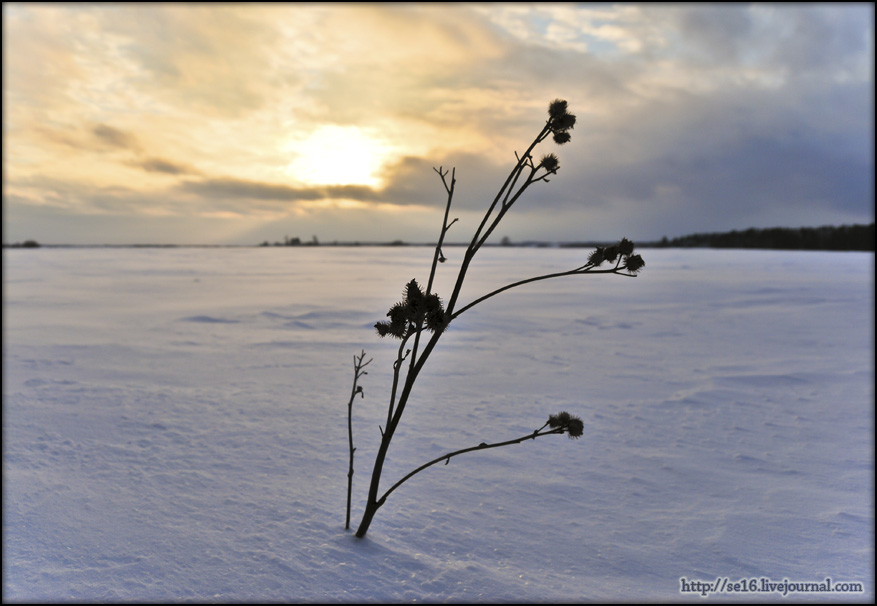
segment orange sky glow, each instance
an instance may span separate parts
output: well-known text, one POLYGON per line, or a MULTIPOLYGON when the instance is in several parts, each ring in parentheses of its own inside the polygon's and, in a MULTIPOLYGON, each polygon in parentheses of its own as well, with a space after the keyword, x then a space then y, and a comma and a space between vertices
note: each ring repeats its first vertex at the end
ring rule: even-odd
POLYGON ((544 124, 548 102, 560 96, 579 118, 569 145, 542 144, 561 158, 561 172, 548 184, 542 184, 507 227, 511 239, 574 240, 660 237, 755 226, 795 226, 873 221, 873 5, 777 5, 367 4, 33 4, 3 3, 3 243, 31 238, 57 244, 142 243, 249 244, 291 236, 347 241, 430 241, 436 237, 445 194, 432 166, 457 167, 458 191, 455 207, 462 223, 473 222, 521 151, 544 124))

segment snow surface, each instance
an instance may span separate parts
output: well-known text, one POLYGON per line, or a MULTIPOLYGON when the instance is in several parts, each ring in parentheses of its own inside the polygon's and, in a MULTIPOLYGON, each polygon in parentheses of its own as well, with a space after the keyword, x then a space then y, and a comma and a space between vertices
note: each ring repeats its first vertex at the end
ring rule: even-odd
MULTIPOLYGON (((517 437, 540 427, 549 415, 565 409, 586 421, 582 440, 551 436, 496 450, 467 454, 417 475, 389 497, 363 541, 344 529, 348 453, 346 411, 356 353, 374 358, 354 406, 356 461, 353 525, 359 523, 388 396, 395 341, 380 340, 372 330, 411 278, 427 280, 430 248, 216 248, 3 250, 3 601, 306 602, 464 602, 703 601, 700 594, 680 593, 681 581, 748 580, 862 582, 860 594, 713 594, 718 601, 874 601, 874 254, 850 253, 681 250, 641 250, 648 265, 639 277, 587 276, 530 284, 475 306, 453 323, 420 380, 389 454, 384 487, 424 461, 458 448, 517 437)), ((495 248, 479 253, 462 302, 508 282, 581 265, 588 250, 495 248)), ((446 248, 437 291, 446 297, 463 249, 446 248)))

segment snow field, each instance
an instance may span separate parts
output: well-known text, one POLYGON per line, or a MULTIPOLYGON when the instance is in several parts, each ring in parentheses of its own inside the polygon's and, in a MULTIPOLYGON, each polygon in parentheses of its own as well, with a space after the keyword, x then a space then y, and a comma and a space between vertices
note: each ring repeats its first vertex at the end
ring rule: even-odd
MULTIPOLYGON (((647 266, 640 277, 584 276, 526 285, 476 306, 453 323, 422 376, 390 451, 383 478, 386 487, 418 464, 457 448, 517 437, 540 427, 551 413, 567 410, 585 420, 585 435, 575 442, 559 435, 458 458, 416 476, 387 499, 364 541, 343 530, 347 465, 346 407, 356 353, 374 357, 354 405, 355 468, 352 525, 359 522, 388 397, 396 341, 378 339, 372 329, 412 277, 426 283, 430 248, 281 248, 277 249, 67 249, 3 250, 3 601, 338 602, 569 602, 702 600, 699 594, 680 594, 680 578, 861 581, 864 594, 795 594, 794 600, 874 601, 874 461, 873 254, 692 250, 643 250, 647 266)), ((463 294, 465 301, 516 279, 582 265, 587 250, 498 248, 481 251, 463 294)), ((448 247, 436 290, 447 298, 462 249, 448 247)), ((783 601, 781 594, 724 594, 710 599, 783 601)))

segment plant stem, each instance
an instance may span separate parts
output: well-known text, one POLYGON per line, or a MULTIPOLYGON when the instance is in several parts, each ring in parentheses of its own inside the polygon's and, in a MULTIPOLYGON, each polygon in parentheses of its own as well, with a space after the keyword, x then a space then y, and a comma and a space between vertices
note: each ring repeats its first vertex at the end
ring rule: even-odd
MULTIPOLYGON (((442 256, 441 249, 445 235, 456 219, 449 224, 448 223, 449 212, 453 199, 455 184, 455 167, 451 172, 451 183, 449 187, 446 180, 447 170, 443 174, 440 166, 437 172, 441 178, 448 195, 442 227, 438 241, 435 247, 434 256, 426 289, 425 296, 430 295, 439 258, 442 256)), ((421 332, 423 324, 423 318, 421 318, 417 324, 411 358, 409 364, 409 374, 416 363, 421 332)))
POLYGON ((452 314, 451 319, 454 319, 467 310, 481 302, 512 288, 534 282, 549 279, 574 275, 589 274, 602 274, 611 273, 628 277, 636 277, 636 274, 623 273, 618 267, 607 269, 598 270, 593 268, 593 266, 586 265, 569 271, 552 273, 521 280, 517 282, 506 285, 478 298, 464 306, 464 307, 452 314))
POLYGON ((565 429, 561 427, 557 427, 546 431, 538 430, 518 438, 496 443, 488 444, 483 442, 479 445, 462 449, 445 454, 430 461, 413 470, 393 485, 381 498, 379 502, 381 505, 393 491, 413 476, 429 467, 442 461, 449 463, 451 458, 465 453, 480 450, 485 450, 520 443, 527 440, 547 435, 564 433, 565 429))
MULTIPOLYGON (((417 352, 422 326, 422 321, 416 328, 415 339, 408 372, 398 402, 395 398, 403 358, 402 351, 407 338, 403 339, 394 367, 393 384, 386 429, 384 430, 374 465, 364 514, 355 535, 358 539, 364 537, 376 512, 383 503, 382 499, 379 504, 377 497, 383 466, 390 443, 400 420, 415 380, 442 333, 435 332, 419 357, 417 352)), ((430 293, 438 260, 441 255, 441 247, 446 233, 455 220, 448 224, 449 212, 453 199, 455 180, 453 170, 450 187, 444 179, 448 172, 442 173, 440 168, 437 172, 441 177, 448 195, 442 229, 436 246, 426 293, 430 293)))
POLYGON ((359 357, 354 356, 354 379, 348 406, 348 415, 349 453, 348 487, 347 494, 346 523, 345 528, 349 530, 350 526, 351 494, 352 492, 352 480, 354 473, 354 455, 355 449, 353 445, 352 420, 352 407, 355 396, 358 392, 364 398, 363 389, 357 385, 358 379, 363 375, 368 373, 361 370, 373 360, 363 362, 365 353, 364 349, 359 357))
POLYGON ((514 166, 488 209, 465 252, 464 256, 453 291, 446 308, 449 314, 453 314, 454 307, 459 296, 469 266, 476 253, 493 231, 506 212, 514 203, 528 186, 534 182, 532 173, 510 201, 509 196, 513 186, 522 172, 528 165, 532 166, 530 155, 535 146, 545 138, 550 131, 550 126, 546 124, 514 166), (501 199, 505 195, 499 213, 485 230, 490 216, 501 199))
POLYGON ((436 171, 441 178, 444 186, 448 195, 443 222, 443 227, 439 239, 435 248, 430 274, 425 293, 425 295, 430 295, 437 266, 440 259, 443 261, 442 248, 441 248, 446 234, 449 229, 457 220, 456 217, 449 225, 448 221, 450 208, 451 206, 456 182, 455 177, 455 168, 451 168, 451 183, 449 186, 445 178, 449 172, 442 172, 442 166, 436 171))
POLYGON ((397 390, 401 367, 405 357, 408 354, 403 354, 404 347, 407 343, 408 337, 406 336, 401 342, 398 350, 397 357, 393 365, 393 378, 390 401, 388 407, 387 426, 389 426, 393 415, 397 390))
MULTIPOLYGON (((355 537, 364 537, 376 512, 384 503, 388 494, 411 475, 405 477, 379 499, 378 494, 383 465, 393 436, 406 406, 415 381, 443 332, 437 330, 419 353, 420 338, 423 323, 421 319, 416 326, 410 326, 406 340, 413 329, 414 339, 409 366, 398 402, 395 398, 401 364, 403 359, 401 345, 394 370, 394 381, 386 429, 382 432, 382 438, 376 457, 364 514, 355 537)), ((488 209, 465 252, 452 294, 447 304, 445 312, 450 320, 463 311, 453 314, 454 307, 458 298, 470 264, 476 253, 490 235, 507 212, 529 186, 536 182, 545 180, 546 175, 535 177, 539 167, 533 164, 531 154, 536 145, 545 139, 553 131, 548 121, 513 168, 488 209), (527 167, 530 171, 517 191, 512 194, 520 176, 527 167), (491 222, 490 217, 498 203, 501 207, 491 222)), ((450 186, 445 179, 448 172, 437 171, 442 180, 448 195, 441 235, 437 243, 426 293, 430 294, 437 262, 441 256, 441 246, 446 232, 456 219, 449 224, 448 217, 454 191, 455 179, 452 171, 450 186)), ((540 434, 538 432, 507 443, 513 443, 548 433, 561 433, 556 430, 540 434)), ((484 447, 480 446, 447 455, 439 460, 484 447)), ((466 306, 465 310, 500 291, 496 291, 466 306)), ((525 283, 521 282, 504 289, 525 283)), ((501 443, 491 447, 507 444, 501 443)))

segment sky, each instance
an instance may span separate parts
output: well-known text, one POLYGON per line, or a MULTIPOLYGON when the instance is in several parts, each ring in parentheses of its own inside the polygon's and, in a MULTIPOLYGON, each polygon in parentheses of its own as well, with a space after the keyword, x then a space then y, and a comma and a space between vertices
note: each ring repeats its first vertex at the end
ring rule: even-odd
POLYGON ((624 236, 637 241, 753 227, 837 225, 874 222, 874 4, 856 4, 578 4, 526 3, 256 4, 14 3, 3 3, 3 243, 33 239, 45 244, 252 244, 298 237, 304 241, 431 242, 439 235, 447 195, 434 167, 457 169, 449 242, 467 242, 515 161, 544 126, 550 101, 564 98, 577 119, 569 144, 541 143, 535 154, 554 153, 561 159, 558 174, 528 190, 493 235, 514 241, 612 241, 624 236))

